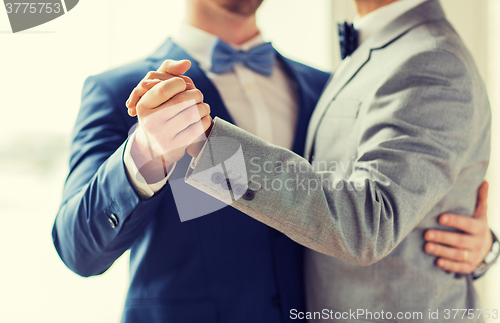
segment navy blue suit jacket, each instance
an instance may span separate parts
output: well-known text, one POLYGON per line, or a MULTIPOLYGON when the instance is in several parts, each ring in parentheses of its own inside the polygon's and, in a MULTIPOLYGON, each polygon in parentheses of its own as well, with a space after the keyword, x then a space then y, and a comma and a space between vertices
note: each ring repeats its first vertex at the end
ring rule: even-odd
MULTIPOLYGON (((136 119, 128 116, 125 102, 132 90, 148 71, 157 69, 165 59, 191 59, 194 66, 186 73, 203 93, 213 115, 232 121, 216 89, 195 62, 176 44, 169 40, 147 59, 88 78, 84 86, 81 106, 74 130, 71 149, 70 172, 64 187, 63 200, 53 228, 53 242, 60 256, 69 269, 82 276, 98 275, 105 272, 126 250, 130 249, 130 285, 122 318, 123 322, 228 323, 291 322, 290 309, 304 310, 303 269, 303 248, 284 235, 260 223, 231 207, 226 207, 209 215, 180 223, 170 186, 166 186, 146 202, 141 199, 129 182, 123 162, 124 148, 130 128, 136 123, 136 119), (117 226, 109 225, 112 218, 117 218, 117 226)), ((303 153, 308 122, 314 107, 330 75, 279 56, 289 75, 298 84, 299 114, 294 150, 298 155, 303 153)), ((177 164, 175 171, 184 176, 189 158, 185 158, 177 164)))

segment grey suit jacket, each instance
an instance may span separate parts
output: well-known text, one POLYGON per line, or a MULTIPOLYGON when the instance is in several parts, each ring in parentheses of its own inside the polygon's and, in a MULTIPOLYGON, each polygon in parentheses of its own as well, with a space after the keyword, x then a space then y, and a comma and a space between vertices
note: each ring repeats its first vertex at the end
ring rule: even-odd
MULTIPOLYGON (((311 249, 307 256, 306 265, 309 310, 321 312, 315 321, 353 321, 352 311, 357 312, 355 318, 362 322, 443 322, 450 315, 453 322, 461 321, 462 313, 453 319, 453 309, 479 309, 471 277, 444 272, 434 266, 435 258, 423 252, 424 230, 438 227, 437 216, 445 211, 472 216, 475 207, 477 190, 487 170, 490 147, 490 109, 485 88, 472 59, 464 45, 446 18, 438 0, 430 0, 408 12, 362 44, 353 54, 341 74, 335 76, 326 89, 315 110, 309 126, 305 159, 288 150, 270 144, 220 119, 216 119, 211 135, 194 168, 188 171, 185 181, 278 230, 311 249), (429 318, 429 312, 439 310, 437 319, 429 318), (402 319, 398 313, 408 316, 408 311, 412 319, 402 319)), ((481 321, 475 311, 473 317, 466 315, 466 322, 481 321)))

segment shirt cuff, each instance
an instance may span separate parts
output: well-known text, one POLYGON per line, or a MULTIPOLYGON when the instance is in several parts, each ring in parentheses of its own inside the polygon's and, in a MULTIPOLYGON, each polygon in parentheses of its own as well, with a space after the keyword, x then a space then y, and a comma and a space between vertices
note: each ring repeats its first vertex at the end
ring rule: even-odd
POLYGON ((148 184, 144 178, 140 173, 131 153, 132 149, 132 146, 135 142, 135 136, 136 132, 134 132, 130 137, 125 147, 124 158, 124 164, 126 169, 127 175, 133 187, 143 200, 146 200, 150 198, 164 186, 172 173, 176 165, 176 162, 168 168, 166 177, 160 181, 156 183, 148 184))
POLYGON ((500 248, 495 248, 495 244, 497 244, 500 242, 493 231, 491 231, 493 238, 492 250, 489 252, 485 259, 472 273, 473 279, 477 279, 483 276, 497 261, 500 255, 500 248))
POLYGON ((205 142, 197 157, 193 157, 190 165, 192 169, 195 169, 199 159, 200 159, 200 156, 202 156, 205 149, 207 145, 208 139, 208 137, 206 141, 205 139, 205 142))

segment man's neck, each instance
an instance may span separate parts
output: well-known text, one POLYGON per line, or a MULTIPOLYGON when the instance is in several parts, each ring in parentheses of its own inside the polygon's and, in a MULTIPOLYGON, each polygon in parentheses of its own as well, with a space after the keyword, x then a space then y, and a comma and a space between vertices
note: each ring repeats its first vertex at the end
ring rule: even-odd
POLYGON ((186 23, 212 34, 215 35, 225 42, 237 45, 240 45, 251 39, 260 33, 256 24, 256 14, 248 16, 237 15, 222 8, 209 1, 196 1, 196 5, 188 6, 186 16, 186 23))
POLYGON ((402 1, 400 0, 354 0, 359 17, 362 17, 384 6, 397 1, 402 1))

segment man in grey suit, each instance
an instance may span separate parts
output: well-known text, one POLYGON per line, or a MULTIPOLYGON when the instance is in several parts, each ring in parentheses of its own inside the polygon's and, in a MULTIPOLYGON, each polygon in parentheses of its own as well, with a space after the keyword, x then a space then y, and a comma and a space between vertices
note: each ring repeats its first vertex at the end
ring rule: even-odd
POLYGON ((490 134, 490 109, 483 83, 467 50, 446 18, 438 0, 420 1, 362 42, 326 88, 309 125, 305 159, 279 147, 270 144, 220 119, 216 119, 207 144, 197 159, 196 167, 188 173, 186 182, 224 201, 226 194, 223 187, 213 182, 211 168, 227 161, 242 147, 246 168, 231 167, 230 186, 246 185, 244 178, 250 179, 247 193, 233 202, 232 206, 281 231, 296 241, 314 250, 309 252, 306 266, 309 310, 323 314, 316 320, 336 318, 340 322, 353 318, 340 315, 355 310, 357 320, 443 321, 457 309, 468 311, 465 317, 469 321, 479 321, 477 298, 470 276, 459 276, 438 270, 433 266, 434 259, 417 248, 424 243, 423 237, 425 230, 437 227, 437 216, 447 211, 471 216, 476 202, 476 192, 485 174, 489 158, 490 134), (412 312, 411 318, 397 316, 412 312))
MULTIPOLYGON (((388 21, 364 40, 361 32, 362 43, 343 64, 327 87, 317 106, 309 126, 305 159, 287 150, 270 144, 220 119, 216 119, 207 142, 186 177, 187 182, 205 192, 224 201, 230 196, 233 201, 232 206, 281 231, 296 241, 310 248, 306 264, 309 313, 301 313, 312 320, 413 321, 439 322, 446 320, 480 321, 476 296, 470 275, 456 275, 438 270, 433 264, 434 259, 417 247, 424 244, 424 231, 437 227, 437 216, 448 211, 472 216, 476 200, 476 191, 484 176, 489 159, 490 129, 490 109, 484 86, 467 50, 445 17, 438 0, 370 1, 358 0, 358 12, 365 18, 377 17, 388 21), (223 165, 226 186, 215 179, 217 165, 223 165), (236 161, 240 148, 244 157, 244 167, 236 161), (453 308, 463 310, 457 318, 453 308)), ((467 260, 469 246, 463 246, 463 259, 467 260)))

